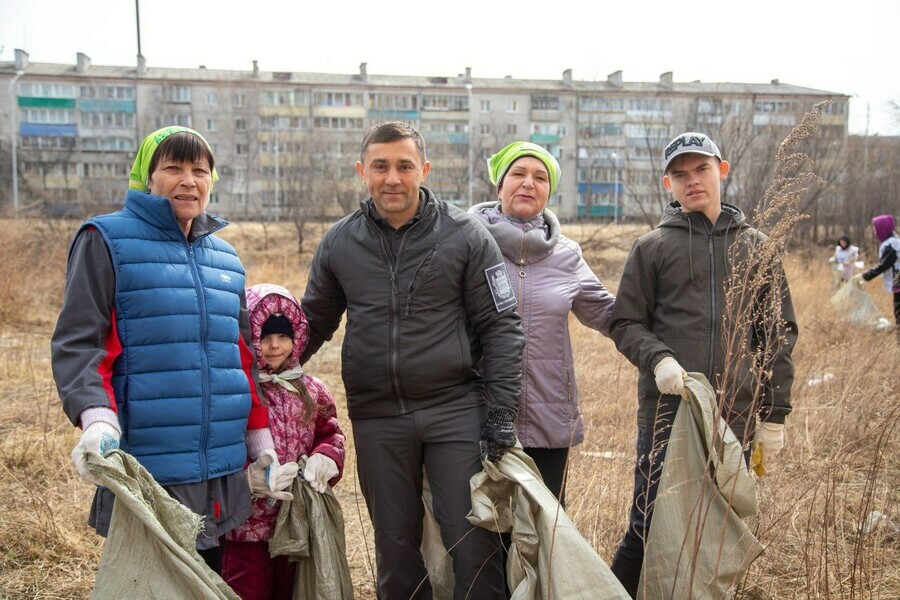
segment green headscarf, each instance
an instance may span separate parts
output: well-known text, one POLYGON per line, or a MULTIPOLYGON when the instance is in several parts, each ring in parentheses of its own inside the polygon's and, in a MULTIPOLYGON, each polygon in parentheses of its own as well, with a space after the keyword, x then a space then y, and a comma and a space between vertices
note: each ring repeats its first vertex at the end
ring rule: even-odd
MULTIPOLYGON (((211 148, 209 144, 201 134, 190 128, 178 126, 170 126, 158 130, 145 137, 140 146, 129 176, 129 188, 140 191, 148 192, 149 168, 153 156, 161 142, 171 135, 178 133, 190 133, 200 138, 211 154, 211 148)), ((213 185, 218 179, 218 174, 214 167, 211 174, 213 185)), ((210 192, 214 186, 210 185, 210 192)))
POLYGON ((518 159, 524 156, 532 156, 540 160, 547 168, 550 179, 550 196, 552 196, 559 182, 561 175, 561 170, 558 162, 554 156, 541 146, 529 142, 517 141, 510 144, 487 159, 488 171, 491 182, 495 185, 499 185, 510 166, 518 159))

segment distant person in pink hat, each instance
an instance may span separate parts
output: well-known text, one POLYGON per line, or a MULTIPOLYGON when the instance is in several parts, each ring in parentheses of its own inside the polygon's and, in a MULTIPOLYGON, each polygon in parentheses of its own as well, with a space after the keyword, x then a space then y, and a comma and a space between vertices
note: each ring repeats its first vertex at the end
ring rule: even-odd
POLYGON ((879 252, 879 264, 865 272, 854 276, 855 281, 870 281, 880 274, 883 276, 885 288, 889 293, 893 293, 893 304, 895 320, 900 327, 900 239, 895 230, 895 218, 891 215, 879 215, 872 219, 873 230, 880 243, 879 252))

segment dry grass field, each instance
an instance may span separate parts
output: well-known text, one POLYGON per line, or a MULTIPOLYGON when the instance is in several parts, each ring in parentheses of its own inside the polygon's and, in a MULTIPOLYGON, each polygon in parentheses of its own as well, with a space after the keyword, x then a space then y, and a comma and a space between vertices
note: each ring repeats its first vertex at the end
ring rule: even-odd
MULTIPOLYGON (((900 438, 896 432, 900 409, 900 351, 893 335, 839 324, 830 305, 830 279, 826 263, 828 248, 793 251, 787 265, 801 334, 795 353, 794 412, 788 422, 788 443, 774 470, 760 482, 761 511, 750 524, 767 549, 752 567, 738 595, 742 598, 900 598, 900 438), (860 526, 874 510, 886 516, 875 529, 863 531, 860 526)), ((103 543, 85 524, 92 490, 75 475, 68 456, 80 433, 64 417, 51 377, 48 344, 62 296, 67 245, 76 224, 0 221, 0 541, 0 598, 88 598, 103 543)), ((577 375, 585 421, 586 441, 573 451, 568 484, 569 513, 585 537, 608 562, 624 529, 631 490, 636 400, 636 372, 607 339, 572 320, 577 375)), ((292 227, 247 225, 230 226, 222 235, 238 248, 252 283, 277 282, 301 295, 311 254, 296 256, 292 227)), ((347 546, 357 598, 374 598, 372 533, 355 477, 355 457, 350 439, 345 478, 337 487, 347 524, 347 546)), ((638 229, 568 226, 567 235, 586 242, 586 258, 613 291, 618 282, 624 257, 638 229)), ((339 373, 340 332, 305 368, 328 383, 343 415, 344 395, 339 373)), ((890 315, 889 298, 876 281, 866 287, 886 316, 890 315)))

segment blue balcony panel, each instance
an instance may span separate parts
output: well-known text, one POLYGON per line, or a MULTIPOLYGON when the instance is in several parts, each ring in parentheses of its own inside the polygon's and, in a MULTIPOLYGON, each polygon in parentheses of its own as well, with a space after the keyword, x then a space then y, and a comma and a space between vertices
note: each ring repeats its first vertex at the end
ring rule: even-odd
POLYGON ((80 99, 78 102, 78 108, 84 112, 113 112, 136 113, 136 104, 135 100, 103 99, 80 99))
POLYGON ((23 137, 35 137, 39 136, 54 137, 77 137, 77 126, 74 124, 51 124, 21 123, 19 131, 23 137))

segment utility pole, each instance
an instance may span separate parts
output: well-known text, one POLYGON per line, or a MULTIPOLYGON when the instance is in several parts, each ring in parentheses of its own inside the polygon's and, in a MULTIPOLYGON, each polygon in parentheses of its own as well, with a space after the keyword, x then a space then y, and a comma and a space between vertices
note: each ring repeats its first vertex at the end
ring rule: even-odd
POLYGON ((9 83, 9 95, 10 117, 11 149, 12 185, 12 195, 13 217, 18 218, 19 209, 18 190, 17 157, 17 124, 18 108, 17 97, 15 92, 17 81, 24 75, 24 71, 18 70, 9 83))
POLYGON ((465 87, 467 91, 468 98, 469 120, 468 128, 469 128, 467 161, 468 165, 468 202, 470 206, 474 205, 473 192, 473 151, 474 133, 473 129, 474 125, 474 108, 472 104, 472 91, 473 87, 471 83, 466 83, 465 87))
POLYGON ((617 153, 613 152, 610 156, 614 162, 615 173, 614 212, 614 224, 619 224, 619 189, 620 185, 619 166, 619 158, 617 153))

